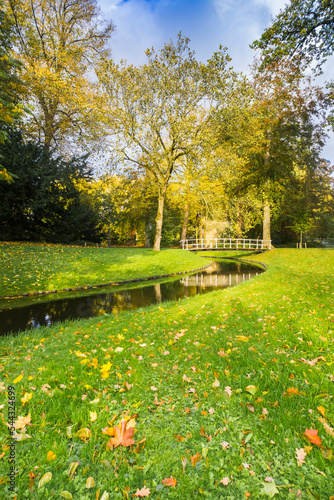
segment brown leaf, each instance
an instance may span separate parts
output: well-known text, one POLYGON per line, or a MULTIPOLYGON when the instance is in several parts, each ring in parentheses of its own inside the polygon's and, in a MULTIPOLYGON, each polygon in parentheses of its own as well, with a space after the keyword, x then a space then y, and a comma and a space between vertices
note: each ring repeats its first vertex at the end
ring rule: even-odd
POLYGON ((209 443, 212 439, 212 436, 210 435, 208 436, 205 432, 205 431, 204 427, 201 427, 200 435, 206 437, 206 438, 208 441, 209 443))

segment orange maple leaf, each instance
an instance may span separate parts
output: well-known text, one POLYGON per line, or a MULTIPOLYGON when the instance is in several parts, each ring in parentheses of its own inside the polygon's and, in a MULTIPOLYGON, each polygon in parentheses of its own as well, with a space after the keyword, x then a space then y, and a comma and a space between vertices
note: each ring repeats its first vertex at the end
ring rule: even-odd
POLYGON ((310 442, 319 446, 321 446, 322 441, 320 437, 316 434, 318 434, 318 430, 310 429, 306 429, 304 433, 304 435, 308 438, 310 442))
POLYGON ((202 456, 197 450, 197 453, 194 455, 189 458, 191 458, 191 462, 192 466, 194 466, 201 460, 202 456))
POLYGON ((141 490, 137 489, 136 493, 133 495, 136 497, 148 497, 150 493, 150 489, 145 487, 144 486, 141 490))
POLYGON ((175 487, 177 483, 177 482, 176 478, 175 478, 171 476, 169 477, 171 478, 164 478, 166 479, 162 480, 162 483, 166 485, 167 486, 171 486, 175 487))
POLYGON ((126 420, 122 420, 119 426, 114 426, 113 431, 114 429, 114 436, 116 437, 111 437, 108 443, 112 444, 115 447, 121 445, 125 447, 130 446, 135 442, 132 438, 132 437, 134 433, 134 429, 135 428, 131 427, 127 429, 127 422, 126 420))

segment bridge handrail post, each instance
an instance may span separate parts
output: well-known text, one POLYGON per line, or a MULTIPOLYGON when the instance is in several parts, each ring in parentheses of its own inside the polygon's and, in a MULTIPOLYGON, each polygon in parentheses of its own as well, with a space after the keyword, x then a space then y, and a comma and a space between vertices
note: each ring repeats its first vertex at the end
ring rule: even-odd
POLYGON ((257 241, 256 249, 258 249, 258 245, 259 241, 257 238, 256 242, 257 241))

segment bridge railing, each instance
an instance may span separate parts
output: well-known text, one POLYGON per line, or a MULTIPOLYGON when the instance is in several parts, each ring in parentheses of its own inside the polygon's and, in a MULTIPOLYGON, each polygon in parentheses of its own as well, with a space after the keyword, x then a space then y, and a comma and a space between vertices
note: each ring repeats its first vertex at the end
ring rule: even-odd
POLYGON ((261 250, 266 249, 271 250, 271 240, 250 239, 234 238, 221 238, 207 239, 203 238, 201 239, 191 239, 181 240, 180 242, 182 249, 188 250, 201 249, 241 249, 239 250, 248 249, 257 249, 261 250))

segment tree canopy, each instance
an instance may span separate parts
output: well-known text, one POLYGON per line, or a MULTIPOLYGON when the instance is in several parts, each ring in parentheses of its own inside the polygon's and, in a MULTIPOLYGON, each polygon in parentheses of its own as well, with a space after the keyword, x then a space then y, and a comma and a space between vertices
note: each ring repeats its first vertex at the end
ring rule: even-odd
POLYGON ((273 21, 271 26, 265 30, 259 40, 256 40, 251 47, 261 49, 265 58, 264 63, 281 60, 284 56, 297 57, 302 64, 308 64, 313 60, 316 60, 318 69, 334 51, 334 4, 332 0, 292 0, 280 12, 273 21))
POLYGON ((33 0, 29 2, 22 0, 6 0, 8 13, 12 19, 16 33, 17 56, 24 65, 22 77, 28 90, 33 119, 26 123, 28 133, 44 143, 46 149, 65 146, 67 142, 81 140, 95 130, 99 122, 97 118, 96 88, 90 76, 100 59, 111 55, 107 44, 114 28, 112 23, 103 21, 100 11, 95 0, 33 0))
POLYGON ((3 157, 4 167, 15 174, 15 181, 9 185, 5 183, 0 183, 0 196, 1 200, 0 217, 0 238, 6 240, 67 242, 76 241, 85 238, 91 241, 97 237, 95 214, 87 204, 83 202, 77 184, 82 179, 91 180, 91 172, 87 164, 86 158, 73 158, 67 161, 58 156, 54 156, 41 145, 31 141, 24 141, 20 132, 15 130, 8 130, 8 140, 0 146, 0 153, 3 157))
POLYGON ((100 68, 99 76, 108 97, 105 107, 105 115, 108 120, 107 125, 118 138, 117 148, 122 158, 131 164, 141 168, 150 173, 157 189, 158 203, 154 249, 159 250, 163 218, 163 207, 167 189, 173 172, 181 165, 181 161, 185 156, 198 154, 211 112, 214 107, 225 104, 226 96, 230 94, 234 76, 234 72, 228 66, 230 59, 225 50, 221 48, 206 64, 198 62, 189 47, 189 40, 180 34, 175 45, 171 40, 157 55, 153 49, 146 51, 148 63, 139 67, 128 66, 124 63, 121 67, 110 60, 100 68))
MULTIPOLYGON (((19 76, 22 65, 20 61, 13 56, 12 52, 12 48, 14 40, 14 35, 13 26, 9 17, 5 11, 2 0, 0 2, 0 126, 0 143, 2 143, 7 139, 6 127, 13 125, 22 115, 24 111, 24 107, 22 103, 22 95, 25 90, 19 76)), ((10 173, 0 165, 0 180, 12 181, 12 177, 10 173)))

